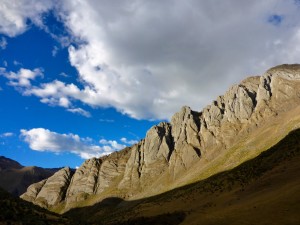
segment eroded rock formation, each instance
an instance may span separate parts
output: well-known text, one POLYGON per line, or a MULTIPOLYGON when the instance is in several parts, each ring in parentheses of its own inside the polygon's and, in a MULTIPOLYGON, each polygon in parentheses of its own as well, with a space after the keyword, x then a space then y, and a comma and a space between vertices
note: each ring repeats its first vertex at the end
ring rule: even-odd
MULTIPOLYGON (((216 170, 212 165, 213 161, 235 145, 237 141, 254 139, 256 130, 264 124, 277 118, 281 118, 283 123, 289 124, 285 113, 299 108, 300 102, 300 65, 282 65, 268 70, 263 76, 251 77, 246 79, 239 84, 231 87, 223 96, 219 96, 212 104, 206 107, 200 112, 193 111, 188 107, 184 107, 172 117, 170 123, 163 122, 151 128, 147 133, 145 138, 138 143, 121 151, 98 159, 94 158, 88 160, 73 174, 65 168, 46 180, 40 182, 29 187, 27 192, 21 197, 31 202, 48 207, 61 203, 70 203, 80 201, 94 195, 102 196, 121 196, 125 198, 131 198, 140 195, 146 196, 173 188, 176 184, 172 185, 178 179, 184 180, 184 176, 188 177, 192 173, 194 178, 201 175, 205 168, 211 175, 228 167, 220 165, 216 170)), ((236 166, 248 158, 253 153, 243 151, 243 155, 230 160, 223 156, 223 161, 227 161, 236 166)), ((237 149, 234 154, 240 154, 237 149)))

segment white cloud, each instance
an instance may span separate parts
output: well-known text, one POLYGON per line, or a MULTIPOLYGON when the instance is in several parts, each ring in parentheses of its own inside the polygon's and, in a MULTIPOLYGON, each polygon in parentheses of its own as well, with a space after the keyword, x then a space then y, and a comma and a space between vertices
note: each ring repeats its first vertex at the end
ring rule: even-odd
POLYGON ((0 9, 0 33, 4 34, 8 36, 13 37, 22 33, 25 32, 28 26, 28 20, 37 25, 40 26, 42 25, 42 17, 41 19, 42 14, 46 12, 53 7, 54 1, 48 0, 39 1, 37 0, 21 0, 23 1, 15 0, 1 0, 0 9))
POLYGON ((69 152, 80 156, 81 158, 86 159, 94 157, 98 157, 112 153, 112 152, 120 150, 126 147, 126 145, 121 144, 114 140, 110 140, 102 139, 99 142, 100 145, 93 144, 93 140, 90 138, 82 138, 78 136, 80 135, 70 133, 68 134, 62 134, 51 131, 47 129, 41 128, 34 128, 30 130, 21 129, 21 136, 24 140, 29 146, 32 150, 44 152, 45 151, 56 153, 64 153, 69 152))
POLYGON ((71 108, 66 110, 73 113, 79 114, 88 118, 91 117, 91 114, 87 111, 81 108, 71 108))
POLYGON ((88 140, 79 137, 78 135, 70 133, 68 134, 61 134, 42 128, 33 128, 35 129, 27 130, 23 129, 19 132, 21 132, 21 137, 23 137, 25 142, 27 142, 32 150, 41 151, 41 152, 45 151, 57 153, 64 153, 69 152, 80 156, 81 158, 86 159, 94 157, 99 157, 108 154, 103 147, 96 145, 90 144, 88 140))
POLYGON ((127 146, 122 144, 121 144, 114 140, 110 140, 102 139, 98 142, 101 144, 105 146, 106 146, 107 151, 116 150, 120 150, 125 148, 127 146))
POLYGON ((99 122, 109 123, 113 123, 116 121, 112 119, 99 119, 99 122))
POLYGON ((21 66, 24 65, 16 60, 14 60, 13 63, 15 66, 21 66))
POLYGON ((52 55, 54 58, 57 54, 59 50, 60 49, 56 46, 54 46, 52 50, 52 55))
POLYGON ((62 19, 73 35, 82 41, 77 47, 69 47, 70 63, 77 68, 80 78, 85 85, 81 95, 77 94, 75 98, 93 106, 106 107, 110 106, 135 118, 168 118, 183 105, 189 105, 193 108, 199 110, 224 91, 231 85, 241 80, 246 76, 260 74, 270 67, 282 63, 296 63, 300 57, 298 32, 300 31, 300 12, 292 0, 239 2, 231 0, 225 2, 213 1, 177 1, 173 0, 163 1, 120 1, 116 2, 91 0, 82 2, 64 1, 62 19), (282 20, 275 26, 267 20, 273 15, 282 15, 282 20), (247 7, 247 14, 243 13, 247 7))
POLYGON ((111 106, 124 113, 136 118, 168 118, 183 105, 189 105, 196 109, 200 109, 218 95, 223 93, 231 84, 239 81, 249 74, 261 73, 273 65, 284 63, 293 63, 298 60, 300 53, 295 47, 299 45, 299 39, 297 35, 300 23, 299 9, 293 5, 293 1, 257 1, 245 2, 227 1, 222 3, 214 1, 205 2, 201 1, 173 1, 141 1, 137 2, 127 1, 116 2, 96 1, 87 1, 81 2, 65 1, 61 15, 66 25, 75 36, 83 41, 77 48, 70 46, 69 51, 71 64, 77 68, 81 79, 86 84, 81 96, 77 94, 75 98, 88 104, 95 106, 106 107, 111 106), (283 15, 283 19, 278 27, 267 21, 273 15, 283 15), (246 7, 248 14, 243 13, 246 7), (278 46, 278 39, 282 44, 278 46))
MULTIPOLYGON (((160 119, 167 119, 183 105, 189 105, 194 109, 199 110, 220 94, 227 90, 229 86, 241 80, 246 76, 260 74, 270 67, 278 64, 299 62, 300 54, 300 14, 294 0, 238 1, 233 0, 223 1, 197 1, 193 0, 179 1, 174 0, 158 1, 70 1, 57 2, 55 8, 56 12, 70 33, 72 40, 78 40, 75 47, 69 46, 69 58, 72 65, 77 69, 83 88, 79 88, 73 84, 67 84, 57 80, 25 91, 29 95, 39 96, 43 102, 64 107, 60 99, 64 98, 71 102, 79 101, 94 107, 114 107, 119 111, 135 118, 160 119)), ((52 3, 33 8, 32 13, 22 12, 19 1, 13 6, 8 6, 10 1, 5 1, 3 5, 9 7, 0 18, 1 32, 12 24, 10 31, 10 37, 26 30, 25 18, 35 18, 34 21, 40 21, 40 15, 51 7, 52 3), (18 19, 9 19, 7 12, 12 12, 12 18, 18 19), (21 21, 19 28, 15 30, 17 21, 21 21)), ((31 4, 35 1, 26 0, 31 4)))
MULTIPOLYGON (((23 94, 28 96, 33 95, 40 97, 40 101, 51 106, 59 106, 65 108, 68 112, 75 113, 87 117, 91 117, 91 114, 87 111, 81 108, 76 108, 72 106, 71 100, 72 98, 76 99, 76 95, 83 96, 78 88, 73 84, 66 85, 61 82, 56 80, 51 83, 41 84, 41 87, 33 86, 31 82, 38 77, 43 77, 43 70, 39 68, 32 70, 22 68, 17 72, 8 71, 4 68, 0 68, 0 74, 7 78, 9 80, 8 84, 13 86, 23 94)), ((77 99, 81 99, 78 96, 77 99)), ((87 95, 83 97, 88 97, 87 95)))
POLYGON ((10 137, 14 135, 14 133, 10 132, 6 132, 1 134, 0 133, 0 137, 10 137))
POLYGON ((59 75, 63 77, 67 77, 65 78, 70 77, 69 75, 63 72, 62 71, 59 75))
POLYGON ((7 41, 6 38, 2 37, 0 40, 0 49, 5 49, 7 45, 7 41))
POLYGON ((126 140, 128 139, 124 137, 120 139, 121 141, 122 142, 128 145, 133 145, 137 143, 139 141, 135 140, 126 140))
POLYGON ((37 68, 33 70, 32 70, 21 68, 17 73, 9 71, 11 72, 7 72, 5 68, 0 68, 0 75, 2 75, 8 79, 9 81, 9 85, 17 87, 27 88, 31 87, 31 82, 33 79, 34 81, 36 77, 43 77, 43 72, 41 68, 37 68))

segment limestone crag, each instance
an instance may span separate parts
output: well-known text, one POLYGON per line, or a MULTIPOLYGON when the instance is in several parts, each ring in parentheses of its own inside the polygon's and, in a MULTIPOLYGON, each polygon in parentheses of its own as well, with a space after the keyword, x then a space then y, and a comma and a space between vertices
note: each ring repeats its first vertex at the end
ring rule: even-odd
POLYGON ((28 188, 27 192, 22 195, 21 198, 25 200, 30 200, 34 197, 34 203, 39 205, 43 207, 50 207, 59 203, 65 199, 65 195, 68 188, 72 176, 72 172, 69 167, 67 167, 60 170, 54 174, 54 175, 47 179, 35 184, 33 184, 28 188))
MULTIPOLYGON (((216 173, 227 167, 224 166, 213 170, 212 162, 223 155, 239 141, 248 139, 254 135, 257 129, 273 119, 279 118, 284 122, 288 123, 286 113, 293 110, 300 105, 300 65, 282 65, 268 70, 263 76, 249 77, 239 84, 231 87, 223 96, 219 96, 212 104, 206 107, 200 112, 193 111, 188 107, 184 107, 172 117, 170 123, 162 122, 150 129, 147 133, 145 138, 138 143, 121 151, 98 159, 94 158, 86 161, 73 175, 65 169, 46 180, 29 187, 23 198, 34 203, 46 206, 80 201, 94 195, 113 196, 117 195, 126 198, 133 198, 139 195, 146 196, 164 191, 176 187, 176 180, 186 178, 189 174, 200 175, 205 167, 216 173)), ((236 166, 248 158, 247 157, 232 160, 236 166)), ((252 152, 245 152, 250 156, 252 152)))

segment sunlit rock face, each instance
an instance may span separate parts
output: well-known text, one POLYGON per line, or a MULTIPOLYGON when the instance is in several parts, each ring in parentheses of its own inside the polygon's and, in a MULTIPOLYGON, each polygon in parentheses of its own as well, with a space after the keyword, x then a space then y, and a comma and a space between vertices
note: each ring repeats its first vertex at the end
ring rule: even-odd
MULTIPOLYGON (((227 167, 219 164, 219 169, 212 169, 213 161, 228 151, 239 141, 254 136, 255 132, 266 124, 278 119, 286 124, 297 115, 292 113, 290 118, 288 113, 295 110, 300 104, 300 65, 282 65, 270 69, 261 76, 250 77, 244 80, 240 84, 234 85, 223 95, 218 98, 200 112, 193 111, 188 107, 184 107, 174 115, 169 123, 163 122, 149 129, 145 138, 138 143, 119 152, 115 152, 108 156, 86 160, 74 174, 67 168, 62 169, 51 177, 38 183, 31 185, 21 198, 34 203, 46 207, 64 203, 68 206, 73 207, 70 203, 75 203, 93 196, 103 197, 114 196, 125 198, 132 198, 152 195, 176 187, 176 180, 183 180, 191 174, 195 177, 200 176, 205 169, 213 174, 221 171, 227 167)), ((252 153, 243 151, 243 157, 230 159, 233 165, 237 165, 249 158, 252 153)), ((293 129, 286 126, 286 130, 293 129)))

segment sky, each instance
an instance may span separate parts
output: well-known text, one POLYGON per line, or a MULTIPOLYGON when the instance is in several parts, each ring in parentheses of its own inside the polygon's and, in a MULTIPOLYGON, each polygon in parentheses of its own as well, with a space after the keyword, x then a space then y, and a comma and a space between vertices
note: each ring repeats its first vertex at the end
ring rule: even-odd
POLYGON ((86 159, 105 155, 131 145, 144 138, 148 129, 161 121, 169 121, 172 115, 185 105, 199 111, 227 90, 231 86, 251 75, 260 75, 273 66, 286 63, 299 63, 300 55, 300 0, 213 0, 209 1, 195 0, 178 1, 174 0, 117 0, 113 1, 107 0, 0 0, 0 154, 15 160, 26 166, 57 167, 69 166, 73 168, 80 166, 86 159))

